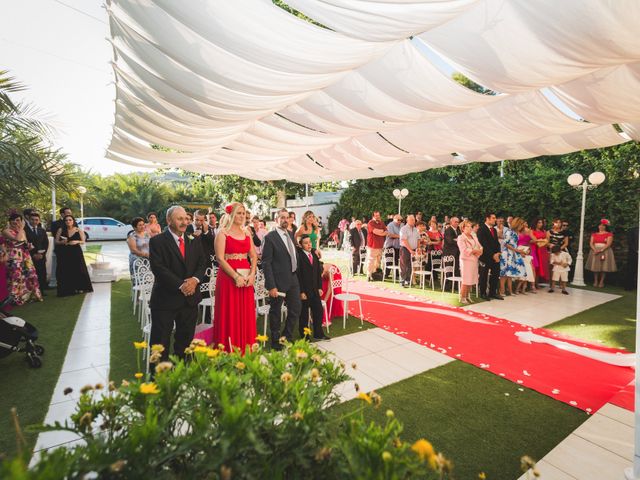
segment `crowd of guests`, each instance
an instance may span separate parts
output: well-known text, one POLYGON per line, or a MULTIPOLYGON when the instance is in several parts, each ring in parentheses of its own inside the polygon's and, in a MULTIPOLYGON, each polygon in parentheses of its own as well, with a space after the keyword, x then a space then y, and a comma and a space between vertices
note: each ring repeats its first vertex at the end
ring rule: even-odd
POLYGON ((83 254, 82 247, 86 240, 83 231, 79 229, 70 209, 65 207, 60 210, 60 218, 52 222, 48 232, 43 224, 40 213, 32 208, 25 209, 21 214, 14 210, 9 214, 0 239, 0 300, 7 299, 9 303, 20 306, 32 301, 42 301, 48 289, 55 288, 58 296, 66 296, 93 290, 83 254), (51 280, 53 287, 49 285, 47 269, 47 255, 50 249, 50 236, 53 244, 53 273, 51 280))
MULTIPOLYGON (((544 284, 552 294, 559 285, 561 294, 569 295, 566 287, 572 263, 569 247, 574 237, 567 221, 556 218, 548 229, 544 219, 535 219, 531 225, 522 217, 498 216, 491 211, 478 223, 467 218, 445 217, 441 224, 434 215, 425 223, 422 212, 408 215, 405 219, 399 214, 389 216, 386 223, 382 221, 380 211, 375 211, 368 222, 352 219, 351 224, 344 218, 338 223, 338 247, 348 244, 352 253, 352 271, 357 273, 364 262, 367 281, 380 280, 383 274, 382 260, 399 266, 401 283, 405 288, 414 283, 412 277, 416 262, 422 262, 422 268, 434 275, 441 272, 447 260, 453 268, 452 278, 460 283, 460 302, 464 304, 471 302, 471 288, 477 286, 481 298, 501 300, 506 296, 534 293, 544 284), (437 258, 439 271, 431 268, 437 258), (361 259, 366 247, 366 260, 361 259)), ((594 273, 594 287, 603 287, 606 274, 617 270, 612 248, 613 239, 608 220, 603 218, 590 238, 590 248, 585 268, 594 273)))

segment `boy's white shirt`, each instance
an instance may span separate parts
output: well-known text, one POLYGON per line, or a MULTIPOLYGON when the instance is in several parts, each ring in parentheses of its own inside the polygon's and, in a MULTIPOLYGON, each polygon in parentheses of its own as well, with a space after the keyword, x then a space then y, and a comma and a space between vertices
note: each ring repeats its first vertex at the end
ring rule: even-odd
POLYGON ((572 263, 572 258, 566 251, 562 251, 556 254, 551 254, 551 262, 553 265, 553 271, 556 272, 570 271, 570 266, 572 263), (561 263, 566 263, 566 266, 556 264, 556 262, 561 263))

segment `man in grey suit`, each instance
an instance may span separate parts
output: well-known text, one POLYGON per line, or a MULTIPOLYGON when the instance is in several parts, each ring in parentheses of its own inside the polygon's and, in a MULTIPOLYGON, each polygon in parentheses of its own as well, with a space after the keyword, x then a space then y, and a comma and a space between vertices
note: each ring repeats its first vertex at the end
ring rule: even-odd
POLYGON ((265 278, 265 287, 269 290, 270 302, 269 320, 272 348, 278 350, 283 349, 279 342, 281 323, 281 310, 283 298, 279 293, 285 294, 287 305, 287 317, 283 334, 288 341, 292 341, 294 329, 298 322, 301 310, 300 288, 297 273, 297 257, 295 247, 287 229, 289 216, 287 209, 282 209, 278 214, 276 229, 268 233, 264 239, 262 254, 262 265, 265 278))

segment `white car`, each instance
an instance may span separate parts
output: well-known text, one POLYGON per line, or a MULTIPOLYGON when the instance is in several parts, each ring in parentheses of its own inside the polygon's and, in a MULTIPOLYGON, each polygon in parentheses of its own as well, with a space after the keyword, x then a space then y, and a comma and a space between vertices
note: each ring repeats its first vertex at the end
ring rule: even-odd
POLYGON ((132 231, 132 227, 129 225, 109 217, 85 217, 77 220, 79 227, 83 229, 88 240, 121 240, 127 238, 128 233, 132 231))

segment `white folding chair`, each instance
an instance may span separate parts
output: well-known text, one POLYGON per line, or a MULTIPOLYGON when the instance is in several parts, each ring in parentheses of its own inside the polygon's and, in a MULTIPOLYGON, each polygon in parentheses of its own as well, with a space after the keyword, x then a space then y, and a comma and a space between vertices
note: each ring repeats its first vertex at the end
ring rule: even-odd
POLYGON ((410 286, 412 286, 414 276, 420 278, 419 284, 423 290, 425 287, 426 281, 426 277, 429 277, 431 283, 432 289, 434 288, 433 283, 433 274, 431 270, 427 270, 424 265, 424 256, 416 256, 412 258, 411 264, 412 270, 410 281, 410 286))
POLYGON ((398 265, 396 265, 395 249, 391 248, 385 248, 382 253, 383 257, 382 259, 383 263, 383 280, 386 278, 388 270, 392 272, 393 279, 393 283, 396 284, 396 276, 399 277, 400 269, 398 265))
POLYGON ((367 253, 366 247, 361 247, 359 250, 359 263, 358 267, 360 275, 361 274, 365 274, 367 253))
MULTIPOLYGON (((431 250, 429 253, 431 268, 433 282, 432 285, 435 283, 435 277, 438 273, 440 282, 442 283, 443 268, 442 267, 442 250, 431 250)), ((432 289, 435 289, 435 286, 432 286, 432 289)))
POLYGON ((209 267, 206 271, 206 275, 210 278, 209 282, 201 283, 199 286, 201 293, 209 292, 209 297, 202 298, 202 299, 198 306, 199 309, 202 308, 202 313, 201 324, 205 322, 207 308, 210 308, 212 321, 213 324, 213 310, 215 302, 215 295, 214 297, 216 278, 216 271, 213 267, 209 267))
POLYGON ((143 321, 144 312, 143 307, 149 303, 154 282, 154 277, 150 270, 140 277, 135 291, 137 299, 136 304, 134 307, 134 314, 135 314, 137 305, 139 304, 138 313, 138 320, 141 325, 143 321))
POLYGON ((343 328, 346 328, 346 321, 348 313, 348 302, 358 301, 361 323, 363 326, 363 314, 361 302, 361 296, 348 292, 348 276, 346 281, 343 282, 343 278, 337 279, 334 277, 337 272, 336 266, 331 266, 329 283, 332 295, 329 307, 329 311, 333 311, 332 307, 334 300, 342 301, 344 305, 343 322, 343 328), (336 288, 343 288, 344 284, 344 292, 340 293, 335 293, 336 288))
POLYGON ((254 295, 256 307, 256 316, 263 316, 264 320, 263 325, 263 334, 267 336, 267 328, 268 316, 270 308, 268 301, 269 296, 268 291, 265 286, 265 279, 264 274, 261 270, 257 270, 255 283, 254 286, 254 295))
POLYGON ((147 274, 151 272, 149 260, 147 258, 139 257, 134 260, 133 265, 133 277, 131 278, 132 286, 131 292, 132 296, 132 300, 133 314, 136 315, 137 304, 139 300, 139 292, 141 289, 140 284, 142 283, 142 279, 147 276, 147 274))
POLYGON ((452 255, 442 257, 442 276, 442 292, 444 292, 446 283, 448 281, 452 282, 451 292, 454 293, 454 289, 457 282, 458 288, 459 290, 462 283, 462 277, 455 275, 455 257, 452 255))

